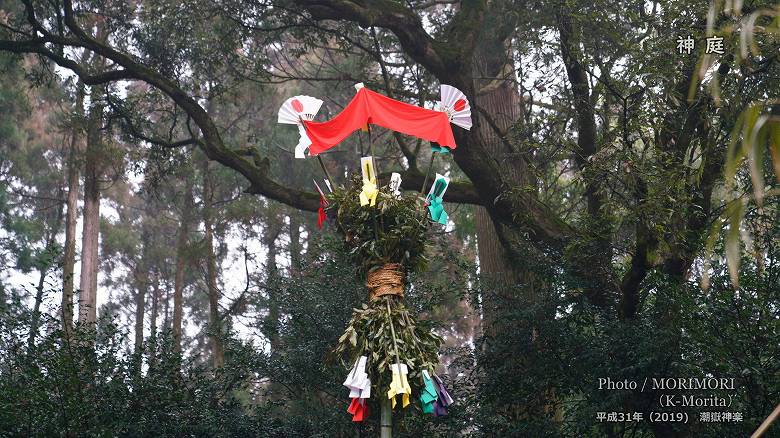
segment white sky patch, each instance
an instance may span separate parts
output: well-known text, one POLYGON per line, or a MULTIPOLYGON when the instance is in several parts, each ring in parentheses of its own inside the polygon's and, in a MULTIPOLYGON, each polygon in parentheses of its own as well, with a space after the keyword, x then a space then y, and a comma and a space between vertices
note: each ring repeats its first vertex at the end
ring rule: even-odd
MULTIPOLYGON (((229 229, 225 237, 225 241, 228 247, 228 253, 220 266, 220 271, 223 283, 223 294, 220 299, 220 307, 226 309, 245 292, 250 296, 259 293, 257 286, 250 281, 247 289, 247 272, 250 276, 263 270, 262 263, 267 255, 267 250, 261 243, 259 239, 245 239, 243 230, 235 223, 229 229), (243 246, 248 253, 245 257, 243 246)), ((256 312, 250 312, 232 318, 234 332, 237 337, 244 340, 262 341, 264 339, 258 339, 258 334, 252 324, 256 322, 258 316, 256 312)))

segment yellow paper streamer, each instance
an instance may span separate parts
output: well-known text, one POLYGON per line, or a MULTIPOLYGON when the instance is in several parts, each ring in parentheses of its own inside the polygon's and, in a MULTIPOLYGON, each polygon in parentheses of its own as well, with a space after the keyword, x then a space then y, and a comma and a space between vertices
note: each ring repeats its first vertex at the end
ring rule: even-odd
POLYGON ((376 200, 378 193, 378 189, 375 183, 370 181, 364 181, 360 195, 360 202, 361 206, 367 206, 365 205, 375 206, 376 200))
POLYGON ((362 190, 359 196, 361 206, 367 206, 365 205, 375 206, 376 200, 378 193, 378 188, 376 182, 376 176, 373 167, 372 157, 361 157, 361 167, 363 178, 363 183, 362 190))
POLYGON ((391 405, 394 410, 396 403, 395 395, 402 394, 402 407, 407 407, 410 403, 411 388, 407 380, 408 370, 406 364, 392 364, 391 367, 392 378, 389 389, 387 393, 388 398, 392 401, 391 405))

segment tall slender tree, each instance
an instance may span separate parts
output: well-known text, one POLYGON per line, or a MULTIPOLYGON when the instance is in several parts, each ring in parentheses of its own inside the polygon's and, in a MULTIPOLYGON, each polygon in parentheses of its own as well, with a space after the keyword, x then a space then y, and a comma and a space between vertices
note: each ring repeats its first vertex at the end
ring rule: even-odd
POLYGON ((214 191, 214 183, 210 161, 203 159, 202 164, 202 173, 203 177, 202 186, 203 199, 202 216, 204 227, 204 241, 206 282, 209 305, 209 322, 211 353, 214 367, 219 368, 224 365, 223 326, 220 310, 220 294, 217 282, 217 262, 214 244, 214 218, 213 213, 214 191))
POLYGON ((100 220, 100 184, 102 177, 101 169, 102 141, 102 132, 103 106, 98 103, 93 103, 87 117, 86 135, 87 143, 85 154, 83 223, 81 245, 81 267, 78 303, 79 307, 79 322, 83 324, 95 323, 97 312, 97 280, 99 268, 98 254, 99 250, 100 220))
MULTIPOLYGON (((65 236, 63 260, 63 287, 61 308, 63 329, 67 332, 73 327, 73 300, 75 273, 76 249, 76 229, 78 217, 79 181, 79 160, 78 145, 79 133, 75 126, 71 126, 71 134, 70 145, 67 155, 67 192, 65 226, 65 236)), ((76 108, 83 104, 82 99, 77 99, 76 108)))
POLYGON ((192 211, 194 206, 193 199, 193 179, 189 172, 185 178, 186 183, 183 192, 183 204, 179 216, 179 223, 176 247, 176 261, 174 285, 172 329, 175 349, 181 352, 182 334, 183 298, 186 278, 185 271, 191 251, 188 250, 189 246, 189 235, 192 218, 192 211))

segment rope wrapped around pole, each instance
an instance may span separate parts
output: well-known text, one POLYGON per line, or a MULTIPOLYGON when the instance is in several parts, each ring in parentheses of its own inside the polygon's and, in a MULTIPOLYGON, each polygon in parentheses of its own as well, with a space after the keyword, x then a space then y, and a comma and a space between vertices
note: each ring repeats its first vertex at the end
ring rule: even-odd
POLYGON ((375 301, 380 297, 386 295, 396 295, 403 298, 404 290, 404 282, 405 274, 401 264, 397 263, 388 263, 371 271, 367 275, 366 285, 369 291, 369 297, 371 301, 375 301))

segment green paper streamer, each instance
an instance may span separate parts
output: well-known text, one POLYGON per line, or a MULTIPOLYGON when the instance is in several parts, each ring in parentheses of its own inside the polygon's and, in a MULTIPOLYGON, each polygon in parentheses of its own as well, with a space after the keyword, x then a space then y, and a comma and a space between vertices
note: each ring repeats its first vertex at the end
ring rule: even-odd
POLYGON ((444 146, 432 145, 431 148, 433 153, 448 154, 450 153, 450 149, 444 146))
POLYGON ((443 225, 446 225, 448 220, 448 215, 444 209, 443 204, 442 194, 447 186, 447 182, 442 178, 440 178, 435 181, 432 195, 429 195, 429 202, 428 209, 431 215, 431 219, 443 225))

